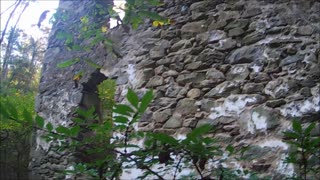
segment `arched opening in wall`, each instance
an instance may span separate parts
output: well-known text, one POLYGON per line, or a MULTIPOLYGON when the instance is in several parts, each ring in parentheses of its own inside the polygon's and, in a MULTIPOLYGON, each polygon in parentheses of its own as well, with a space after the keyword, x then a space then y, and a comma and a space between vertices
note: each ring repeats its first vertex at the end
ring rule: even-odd
POLYGON ((95 133, 90 126, 94 124, 98 124, 101 123, 102 117, 102 112, 101 103, 98 92, 98 85, 108 78, 102 74, 99 70, 97 70, 91 74, 87 82, 82 83, 83 88, 82 93, 82 99, 79 105, 79 109, 86 111, 94 107, 96 116, 91 119, 83 119, 86 121, 80 125, 81 129, 80 133, 79 133, 78 137, 83 145, 76 147, 76 154, 75 152, 76 163, 92 163, 98 159, 99 155, 95 154, 90 154, 89 151, 93 145, 95 146, 94 142, 89 139, 95 139, 95 133))

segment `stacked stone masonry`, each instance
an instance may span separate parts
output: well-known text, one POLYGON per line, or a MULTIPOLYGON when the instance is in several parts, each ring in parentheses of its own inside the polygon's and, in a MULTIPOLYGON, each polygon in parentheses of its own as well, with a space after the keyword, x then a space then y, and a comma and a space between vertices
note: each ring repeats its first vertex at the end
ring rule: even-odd
MULTIPOLYGON (((80 106, 84 95, 85 84, 89 82, 95 85, 101 80, 92 80, 98 77, 94 75, 95 69, 83 63, 78 64, 68 69, 56 69, 56 64, 73 57, 87 57, 104 67, 99 71, 107 78, 115 79, 117 83, 117 101, 123 102, 128 87, 135 89, 141 96, 148 89, 154 89, 155 99, 138 125, 140 130, 166 133, 178 137, 204 124, 211 124, 217 128, 217 133, 212 136, 227 144, 238 146, 252 145, 245 155, 255 160, 240 165, 271 176, 277 179, 283 174, 291 175, 294 170, 292 166, 282 163, 290 147, 282 141, 283 136, 281 132, 289 128, 293 118, 298 118, 306 125, 311 122, 317 122, 317 127, 312 133, 315 137, 320 135, 320 2, 316 0, 164 0, 164 5, 154 9, 160 14, 173 20, 174 24, 161 27, 151 27, 151 21, 148 20, 136 30, 127 31, 120 26, 110 31, 108 35, 115 42, 114 49, 121 56, 114 56, 102 47, 97 47, 93 52, 71 52, 66 50, 62 41, 54 37, 55 32, 73 23, 88 11, 88 7, 93 1, 84 1, 85 3, 75 3, 71 1, 62 1, 59 8, 72 8, 72 19, 66 24, 55 23, 46 55, 37 103, 37 110, 46 120, 56 124, 69 124, 73 110, 80 106), (86 68, 86 75, 81 80, 79 88, 74 88, 72 78, 73 73, 86 68)), ((68 168, 74 159, 50 151, 50 146, 37 137, 36 148, 33 152, 34 157, 31 165, 35 173, 45 178, 56 177, 55 170, 68 168)))

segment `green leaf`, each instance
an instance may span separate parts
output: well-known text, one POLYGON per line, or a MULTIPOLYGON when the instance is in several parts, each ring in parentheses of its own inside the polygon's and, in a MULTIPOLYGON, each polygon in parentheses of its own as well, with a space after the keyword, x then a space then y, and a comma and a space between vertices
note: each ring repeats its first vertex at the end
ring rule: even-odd
POLYGON ((126 124, 128 122, 128 118, 121 116, 115 116, 114 118, 114 122, 117 123, 126 124))
POLYGON ((6 108, 10 114, 10 116, 14 118, 16 120, 20 119, 18 117, 18 112, 16 108, 17 107, 13 105, 9 102, 7 102, 6 107, 8 108, 6 108))
POLYGON ((137 95, 133 90, 129 88, 128 90, 127 97, 128 101, 132 104, 131 105, 138 109, 139 99, 137 95))
POLYGON ((88 119, 92 118, 90 119, 94 118, 95 114, 94 115, 95 109, 93 105, 92 107, 89 108, 91 109, 85 110, 80 108, 76 110, 77 114, 78 114, 84 118, 84 119, 88 119))
POLYGON ((77 136, 80 131, 80 127, 81 126, 77 125, 73 127, 68 131, 70 131, 70 135, 73 136, 77 136))
POLYGON ((85 62, 92 67, 97 69, 101 69, 103 67, 98 64, 88 59, 85 59, 85 62))
POLYGON ((44 119, 38 115, 37 115, 35 119, 35 121, 39 128, 43 128, 44 126, 44 119))
POLYGON ((234 148, 233 146, 229 145, 226 147, 226 150, 231 154, 233 154, 235 149, 234 148))
POLYGON ((5 103, 0 102, 0 110, 1 108, 0 114, 5 118, 10 118, 10 116, 8 112, 7 113, 7 109, 5 105, 3 104, 5 103))
POLYGON ((24 109, 23 112, 23 116, 24 120, 30 123, 32 122, 33 118, 31 113, 26 109, 24 109))
POLYGON ((297 133, 302 133, 302 127, 300 121, 299 123, 296 119, 294 120, 293 121, 292 126, 294 131, 299 132, 297 133))
POLYGON ((113 111, 115 113, 122 114, 120 115, 125 115, 129 116, 130 114, 134 112, 128 105, 120 104, 118 104, 113 107, 115 107, 113 111))
POLYGON ((60 127, 59 125, 56 129, 56 132, 62 134, 69 135, 70 133, 69 129, 65 127, 60 125, 60 127))
POLYGON ((307 135, 310 135, 311 131, 315 128, 316 124, 314 121, 313 123, 312 123, 306 128, 304 132, 306 136, 307 135))
POLYGON ((286 138, 298 139, 300 137, 299 134, 298 134, 294 132, 288 131, 282 133, 284 134, 286 138))
POLYGON ((46 129, 49 131, 52 131, 53 130, 53 126, 49 121, 46 125, 46 129))
POLYGON ((153 99, 153 93, 151 90, 149 91, 142 97, 141 102, 139 109, 139 111, 141 114, 144 113, 150 103, 153 99))
POLYGON ((73 118, 72 121, 78 124, 81 124, 85 122, 83 119, 79 118, 75 117, 77 118, 73 118))
POLYGON ((57 67, 61 68, 65 68, 75 64, 79 62, 81 60, 79 58, 75 58, 75 59, 68 60, 61 63, 57 64, 57 67))
POLYGON ((199 137, 204 134, 208 133, 211 129, 212 131, 212 126, 207 124, 205 125, 204 125, 194 129, 193 131, 188 134, 187 133, 187 138, 191 138, 191 139, 199 137))

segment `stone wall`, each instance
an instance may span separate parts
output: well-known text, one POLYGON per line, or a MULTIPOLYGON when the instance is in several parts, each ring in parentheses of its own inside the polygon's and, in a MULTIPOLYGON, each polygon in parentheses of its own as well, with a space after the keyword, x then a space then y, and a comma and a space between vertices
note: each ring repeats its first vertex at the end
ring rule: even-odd
MULTIPOLYGON (((145 24, 134 31, 127 32, 121 27, 117 27, 107 35, 115 42, 113 49, 117 56, 99 46, 91 52, 70 52, 63 48, 63 43, 54 38, 54 33, 65 26, 58 23, 54 26, 46 56, 37 104, 37 110, 45 119, 56 124, 68 124, 75 108, 82 105, 88 91, 93 92, 95 86, 105 78, 115 79, 117 83, 117 101, 122 102, 128 87, 134 88, 141 95, 148 89, 154 89, 155 99, 139 123, 139 129, 143 131, 163 132, 179 138, 201 124, 211 124, 218 129, 214 137, 228 144, 239 146, 252 145, 245 155, 253 160, 249 163, 238 163, 237 168, 249 167, 263 174, 268 174, 277 178, 284 174, 291 175, 294 170, 292 166, 283 163, 289 148, 282 140, 283 136, 281 132, 289 128, 293 118, 298 118, 304 123, 317 122, 317 128, 313 133, 314 137, 320 135, 320 3, 316 0, 202 0, 164 0, 165 6, 154 9, 161 14, 172 19, 175 24, 161 27, 151 27, 151 22, 146 20, 145 24), (98 72, 83 62, 67 69, 56 68, 56 64, 76 56, 87 57, 104 67, 98 72), (86 76, 81 79, 79 88, 75 88, 72 80, 72 74, 86 68, 86 76)), ((55 169, 67 168, 72 160, 48 150, 51 146, 41 141, 38 136, 31 166, 35 170, 41 172, 43 177, 53 177, 55 169)), ((88 4, 61 1, 60 7, 71 8, 74 21, 87 11, 88 4)))

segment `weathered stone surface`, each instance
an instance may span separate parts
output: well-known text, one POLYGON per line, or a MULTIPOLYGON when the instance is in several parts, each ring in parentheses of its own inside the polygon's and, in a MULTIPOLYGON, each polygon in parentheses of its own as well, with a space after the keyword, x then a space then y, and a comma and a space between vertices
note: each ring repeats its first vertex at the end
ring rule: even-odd
POLYGON ((205 79, 205 77, 204 73, 193 73, 195 72, 188 74, 180 74, 177 78, 177 80, 176 78, 177 83, 184 85, 188 83, 198 83, 205 79))
POLYGON ((271 100, 266 102, 266 106, 274 108, 279 107, 285 104, 287 102, 283 99, 278 99, 276 100, 271 100))
POLYGON ((216 69, 212 68, 213 69, 209 69, 206 74, 206 77, 211 80, 215 83, 219 83, 224 81, 226 79, 224 74, 220 71, 216 69))
POLYGON ((243 34, 244 34, 245 31, 241 28, 232 28, 234 29, 230 29, 228 32, 228 36, 232 37, 239 36, 243 34))
POLYGON ((302 26, 298 27, 296 34, 299 35, 305 36, 309 36, 312 35, 313 31, 314 33, 314 28, 312 26, 308 25, 306 26, 302 26))
POLYGON ((177 77, 179 73, 177 71, 173 70, 169 70, 165 72, 161 75, 165 78, 168 77, 177 77))
POLYGON ((243 40, 244 44, 247 45, 257 42, 265 38, 267 36, 263 33, 259 32, 255 32, 253 33, 252 33, 244 37, 243 40))
POLYGON ((215 104, 213 100, 207 99, 202 99, 201 102, 201 110, 203 110, 209 112, 211 111, 211 109, 214 105, 215 104))
POLYGON ((163 85, 164 81, 163 77, 161 76, 155 76, 151 78, 146 85, 146 87, 155 87, 163 85))
MULTIPOLYGON (((215 137, 237 147, 253 145, 246 157, 259 158, 246 167, 271 175, 271 179, 283 179, 282 173, 292 171, 279 164, 287 147, 276 137, 281 135, 281 131, 289 128, 289 121, 294 117, 299 117, 304 126, 319 119, 320 105, 319 69, 320 55, 318 37, 315 27, 320 21, 319 11, 320 3, 308 1, 244 0, 240 1, 230 0, 179 0, 175 1, 164 0, 162 6, 151 9, 172 20, 172 24, 159 27, 150 27, 151 21, 147 20, 136 29, 126 30, 121 26, 110 30, 105 36, 114 42, 112 49, 118 56, 114 56, 98 43, 93 52, 80 52, 66 51, 62 41, 51 37, 49 43, 40 84, 37 111, 49 122, 71 124, 70 118, 74 109, 80 106, 90 106, 81 99, 88 99, 84 91, 95 91, 96 85, 106 78, 114 79, 117 83, 116 102, 126 103, 125 96, 128 88, 133 88, 141 99, 146 89, 153 89, 155 98, 137 126, 140 130, 166 133, 178 138, 185 138, 185 134, 202 124, 209 124, 217 128, 216 134, 210 134, 209 137, 215 137), (102 76, 92 73, 95 70, 84 63, 79 63, 67 70, 56 68, 56 64, 75 57, 91 59, 104 68, 100 69, 102 76), (72 73, 81 71, 87 72, 79 83, 79 88, 73 88, 72 73), (307 17, 307 22, 300 18, 307 17), (299 11, 291 8, 299 7, 299 11)), ((30 166, 42 173, 44 179, 51 179, 55 174, 51 164, 69 166, 73 160, 63 161, 64 155, 59 158, 55 158, 47 152, 50 146, 38 139, 38 153, 41 149, 42 154, 33 153, 34 159, 30 166)), ((70 11, 70 23, 59 23, 54 26, 53 36, 60 30, 66 31, 90 10, 100 1, 86 1, 82 3, 63 0, 62 5, 77 11, 70 11)), ((136 172, 129 175, 119 179, 137 179, 136 172)), ((96 101, 95 92, 90 99, 96 101)), ((70 31, 77 35, 77 28, 70 31)), ((82 44, 89 44, 89 39, 82 44)), ((317 124, 316 136, 319 129, 317 124)), ((92 17, 95 23, 99 22, 92 17)), ((103 19, 103 25, 107 20, 103 19)))
POLYGON ((165 95, 168 97, 177 97, 179 94, 181 90, 182 92, 183 87, 177 86, 171 86, 167 88, 165 95))
POLYGON ((192 47, 192 44, 190 40, 186 40, 184 39, 182 40, 181 40, 174 44, 172 46, 170 49, 172 52, 175 52, 182 48, 188 48, 192 47))
POLYGON ((196 127, 198 120, 194 118, 188 118, 190 119, 185 119, 183 122, 183 127, 189 127, 193 128, 196 127))
POLYGON ((208 118, 215 120, 221 117, 227 116, 226 117, 230 116, 232 117, 236 115, 236 117, 242 113, 246 108, 246 107, 265 102, 266 98, 264 96, 256 94, 251 94, 253 95, 230 95, 226 98, 222 98, 216 101, 211 109, 211 113, 208 118))
POLYGON ((257 7, 256 7, 249 9, 245 11, 242 15, 242 17, 247 18, 258 15, 262 13, 261 9, 257 7))
POLYGON ((195 106, 195 102, 197 102, 193 99, 189 98, 185 98, 185 99, 180 100, 177 105, 176 110, 175 108, 174 114, 180 114, 182 116, 188 115, 189 114, 193 114, 197 111, 197 107, 195 106))
POLYGON ((202 119, 198 121, 196 127, 200 127, 204 125, 213 125, 213 120, 211 119, 202 119))
POLYGON ((181 117, 176 116, 172 116, 163 126, 163 128, 172 129, 174 129, 182 127, 182 121, 181 117))
POLYGON ((205 97, 219 97, 228 96, 230 94, 236 94, 240 92, 239 82, 233 81, 226 81, 218 85, 207 93, 206 95, 205 93, 205 97))
POLYGON ((247 27, 249 23, 249 20, 247 19, 237 19, 233 21, 232 20, 229 24, 228 22, 228 25, 224 27, 225 30, 229 30, 235 28, 242 28, 242 29, 247 27))
POLYGON ((207 28, 207 26, 206 21, 202 20, 202 21, 193 22, 185 24, 181 29, 181 33, 183 34, 192 33, 198 33, 205 32, 207 28))
POLYGON ((226 80, 244 80, 249 76, 250 72, 248 68, 248 65, 244 65, 240 64, 241 65, 233 65, 229 71, 227 72, 226 76, 226 80))
POLYGON ((187 98, 188 97, 192 99, 198 99, 196 98, 200 97, 201 93, 201 90, 197 88, 192 88, 194 89, 189 90, 187 94, 187 98))
POLYGON ((231 38, 225 38, 227 39, 223 39, 221 40, 217 43, 210 46, 211 47, 218 50, 222 51, 231 50, 235 48, 236 48, 237 44, 237 41, 231 38))
POLYGON ((230 56, 226 58, 225 63, 235 64, 246 63, 250 63, 256 61, 261 61, 264 59, 263 56, 263 51, 262 47, 256 46, 242 46, 244 47, 235 50, 230 56))
POLYGON ((166 51, 164 47, 162 46, 156 46, 150 50, 150 58, 155 60, 160 59, 166 55, 166 51))
POLYGON ((137 82, 137 87, 139 88, 143 86, 147 83, 149 79, 153 77, 154 73, 154 70, 150 68, 145 69, 141 70, 136 73, 136 77, 134 78, 136 78, 138 83, 137 82))
POLYGON ((254 159, 256 160, 262 157, 263 157, 269 153, 273 153, 272 152, 271 148, 267 147, 263 147, 263 148, 259 146, 250 146, 247 151, 245 151, 244 155, 243 153, 243 157, 249 160, 254 160, 254 159))
POLYGON ((271 80, 270 76, 266 73, 260 72, 262 73, 251 73, 250 75, 250 79, 254 80, 255 83, 258 83, 267 81, 271 80))
POLYGON ((185 67, 186 70, 195 70, 200 69, 201 66, 202 68, 202 62, 200 61, 196 61, 198 62, 193 62, 189 64, 186 64, 185 67))
POLYGON ((293 56, 289 56, 281 60, 280 65, 281 66, 285 66, 293 63, 300 62, 304 59, 304 55, 297 55, 293 56))
POLYGON ((281 98, 286 96, 297 87, 295 81, 289 78, 279 78, 279 79, 272 81, 269 82, 266 86, 264 92, 269 95, 273 97, 274 98, 281 98))
POLYGON ((216 50, 208 49, 204 49, 206 50, 202 51, 200 55, 198 56, 197 61, 200 61, 208 67, 214 63, 218 63, 223 62, 224 58, 225 58, 225 54, 216 50))
POLYGON ((153 113, 152 119, 156 121, 157 122, 162 123, 166 121, 169 117, 171 117, 172 114, 171 109, 166 109, 162 111, 157 111, 153 113))

